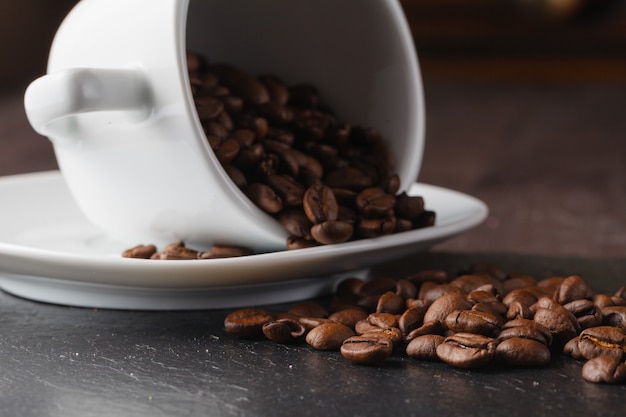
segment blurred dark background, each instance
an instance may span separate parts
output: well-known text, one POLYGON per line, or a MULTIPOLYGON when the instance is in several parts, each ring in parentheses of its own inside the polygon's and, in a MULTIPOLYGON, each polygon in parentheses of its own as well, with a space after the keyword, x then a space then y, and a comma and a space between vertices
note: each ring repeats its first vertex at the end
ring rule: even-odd
MULTIPOLYGON (((581 82, 626 82, 626 1, 620 0, 401 0, 415 38, 425 81, 444 79, 477 80, 545 81, 554 82, 572 81, 581 82)), ((0 3, 0 86, 5 93, 24 89, 28 82, 45 71, 48 50, 56 29, 76 0, 34 0, 6 1, 0 3)))

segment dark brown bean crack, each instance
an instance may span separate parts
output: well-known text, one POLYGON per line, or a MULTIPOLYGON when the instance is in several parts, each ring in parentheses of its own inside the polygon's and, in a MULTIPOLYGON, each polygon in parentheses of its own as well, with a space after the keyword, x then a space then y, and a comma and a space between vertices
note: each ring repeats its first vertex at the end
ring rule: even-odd
MULTIPOLYGON (((337 286, 333 299, 326 305, 309 301, 293 305, 287 312, 272 312, 257 308, 239 309, 227 316, 224 324, 227 332, 242 338, 264 338, 280 343, 306 343, 313 349, 324 351, 337 351, 349 361, 361 364, 378 364, 391 357, 404 355, 415 360, 440 361, 454 367, 470 369, 488 366, 525 367, 549 367, 553 355, 560 353, 586 363, 582 368, 582 379, 591 382, 613 384, 626 384, 626 300, 624 287, 613 294, 595 294, 580 276, 550 277, 540 280, 527 275, 513 274, 486 262, 473 264, 463 275, 452 276, 441 270, 423 270, 398 278, 385 277, 366 281, 354 277, 345 279, 337 286)), ((139 248, 141 254, 150 249, 139 248)), ((318 217, 325 218, 322 209, 318 217)))
POLYGON ((372 127, 355 126, 340 120, 324 103, 315 87, 307 84, 288 86, 272 75, 254 76, 227 64, 209 64, 207 58, 188 52, 189 79, 196 109, 209 145, 229 177, 259 208, 276 218, 291 235, 287 242, 288 250, 374 237, 431 226, 435 223, 435 213, 425 209, 423 197, 400 193, 400 178, 393 170, 393 161, 379 131, 372 127), (298 214, 304 212, 307 221, 298 214))

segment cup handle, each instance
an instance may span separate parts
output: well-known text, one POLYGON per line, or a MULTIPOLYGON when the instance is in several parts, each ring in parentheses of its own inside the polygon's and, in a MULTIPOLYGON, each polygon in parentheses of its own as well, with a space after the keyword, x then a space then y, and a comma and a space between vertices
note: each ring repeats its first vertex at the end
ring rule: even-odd
POLYGON ((149 86, 145 77, 138 69, 121 69, 79 68, 63 70, 45 75, 32 82, 28 87, 24 96, 24 104, 28 120, 36 132, 46 136, 59 132, 65 124, 60 122, 70 120, 83 113, 110 111, 121 111, 129 116, 128 121, 139 122, 145 120, 150 114, 153 108, 149 86))

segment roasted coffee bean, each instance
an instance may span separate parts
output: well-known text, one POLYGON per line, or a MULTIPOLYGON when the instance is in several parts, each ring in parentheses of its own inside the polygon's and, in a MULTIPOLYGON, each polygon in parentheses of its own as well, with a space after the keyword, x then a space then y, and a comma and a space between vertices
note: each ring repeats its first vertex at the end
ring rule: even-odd
POLYGON ((403 340, 403 336, 400 330, 396 327, 383 328, 379 327, 375 327, 359 335, 363 336, 367 336, 367 337, 383 339, 388 341, 394 346, 403 340))
POLYGON ((331 189, 322 185, 313 185, 306 190, 303 197, 303 205, 304 211, 308 218, 312 223, 317 224, 330 220, 336 220, 338 213, 338 204, 331 189))
POLYGON ((500 330, 499 320, 496 315, 472 310, 455 310, 446 316, 444 323, 446 327, 456 333, 474 333, 492 337, 497 335, 500 330))
POLYGON ((305 327, 296 320, 288 319, 279 319, 264 323, 262 327, 262 331, 266 338, 277 343, 291 343, 296 341, 304 335, 306 331, 305 327))
POLYGON ((215 153, 219 161, 224 165, 231 163, 237 156, 240 150, 240 146, 239 142, 235 139, 229 138, 220 143, 215 150, 215 153))
POLYGON ((621 384, 626 383, 626 363, 614 357, 608 356, 599 356, 586 362, 583 367, 582 372, 582 377, 588 382, 612 384, 621 384))
POLYGON ((312 224, 304 212, 298 209, 289 209, 281 212, 278 218, 280 223, 291 235, 312 241, 311 230, 312 224))
POLYGON ((602 308, 615 305, 613 298, 610 295, 606 294, 596 294, 592 299, 592 300, 594 304, 597 308, 602 309, 602 308))
POLYGON ((395 196, 388 194, 381 188, 366 188, 357 195, 355 202, 356 208, 360 214, 366 217, 370 217, 379 218, 387 215, 394 208, 395 202, 395 196))
POLYGON ((365 318, 365 319, 357 321, 354 328, 356 333, 360 335, 360 334, 364 334, 376 329, 380 328, 379 327, 369 322, 368 318, 365 318))
POLYGON ((486 286, 484 287, 480 287, 470 292, 467 296, 468 301, 474 304, 483 303, 497 303, 501 305, 501 309, 500 314, 506 313, 506 307, 500 303, 500 299, 497 292, 493 286, 486 286))
POLYGON ((262 328, 264 324, 274 319, 274 316, 267 310, 259 308, 246 308, 244 309, 237 310, 227 315, 224 321, 224 325, 227 332, 237 337, 246 338, 254 338, 262 336, 263 334, 262 328))
POLYGON ((314 225, 311 229, 311 235, 315 241, 326 245, 346 242, 352 237, 354 229, 352 225, 348 222, 337 220, 330 220, 314 225))
POLYGON ((498 343, 511 338, 521 338, 534 340, 547 346, 551 345, 551 336, 546 337, 546 335, 535 328, 527 325, 521 325, 507 328, 502 330, 498 335, 497 340, 498 343))
POLYGON ((309 332, 306 336, 306 342, 315 349, 320 350, 337 350, 341 348, 345 340, 355 335, 354 331, 349 327, 339 323, 329 322, 331 323, 323 323, 309 331, 309 332))
POLYGON ((374 326, 385 329, 388 328, 398 327, 397 318, 395 314, 383 312, 375 312, 377 313, 372 313, 367 317, 368 322, 374 326))
POLYGON ((473 305, 471 309, 473 311, 488 314, 494 317, 497 321, 498 327, 501 327, 506 321, 505 317, 506 311, 502 312, 505 309, 501 303, 493 302, 485 302, 483 303, 478 303, 473 305))
POLYGON ((291 177, 284 175, 269 175, 266 180, 266 184, 270 186, 280 197, 285 206, 296 206, 302 204, 304 192, 304 188, 291 177))
POLYGON ((329 319, 335 322, 340 323, 354 329, 358 322, 367 318, 368 314, 365 310, 357 307, 353 307, 340 310, 330 314, 329 319))
POLYGON ((407 334, 423 325, 423 320, 425 312, 425 308, 420 308, 415 307, 411 308, 407 308, 398 319, 398 328, 403 332, 401 333, 407 334))
POLYGON ((394 208, 395 212, 398 217, 403 218, 409 220, 413 220, 423 212, 424 208, 424 201, 423 197, 419 196, 409 196, 405 191, 397 196, 394 208))
POLYGON ((382 362, 390 356, 393 351, 393 345, 389 340, 371 335, 359 335, 348 338, 344 341, 340 349, 342 356, 352 362, 364 364, 374 364, 382 362))
POLYGON ((396 222, 395 217, 391 216, 391 217, 371 219, 372 218, 362 218, 357 227, 356 234, 361 238, 374 238, 391 234, 395 231, 395 226, 396 222))
POLYGON ((428 334, 419 336, 411 340, 406 347, 406 354, 413 359, 424 360, 428 360, 430 361, 439 359, 437 355, 437 347, 444 342, 445 338, 444 336, 433 334, 428 334))
POLYGON ((195 104, 198 116, 201 121, 209 120, 217 118, 224 109, 224 105, 222 101, 214 97, 207 96, 203 96, 195 99, 195 104))
POLYGON ((582 357, 586 359, 591 359, 598 356, 611 356, 622 360, 626 359, 626 332, 618 328, 609 326, 598 326, 589 328, 582 331, 579 336, 578 348, 582 357))
POLYGON ((251 183, 246 190, 246 194, 250 200, 254 202, 260 208, 268 213, 279 213, 283 208, 283 202, 277 193, 270 187, 261 183, 251 183))
POLYGON ((574 336, 580 332, 580 325, 572 313, 553 300, 545 297, 537 301, 531 308, 534 312, 533 320, 538 323, 550 329, 553 336, 553 342, 558 346, 562 346, 574 336))
POLYGON ((445 322, 447 316, 455 310, 469 310, 472 306, 470 302, 466 300, 465 296, 459 293, 453 292, 452 293, 448 293, 435 300, 430 306, 426 312, 424 318, 424 322, 437 321, 445 322))
POLYGON ((614 306, 608 306, 601 309, 600 311, 603 317, 603 323, 607 325, 614 326, 626 331, 626 306, 620 305, 614 306))
POLYGON ((456 367, 469 369, 483 366, 489 363, 495 356, 496 345, 494 339, 481 335, 469 333, 459 333, 445 338, 444 342, 437 346, 436 351, 438 358, 446 363, 456 367))
POLYGON ((591 300, 583 299, 578 299, 565 304, 564 307, 576 317, 581 329, 598 326, 602 324, 603 317, 602 313, 591 300))
POLYGON ((167 260, 193 260, 198 259, 199 252, 193 249, 189 248, 185 246, 184 242, 176 242, 166 246, 161 252, 157 252, 152 255, 150 259, 167 260))
POLYGON ((593 292, 587 283, 579 276, 573 275, 564 279, 556 289, 553 297, 559 304, 566 304, 572 301, 582 299, 591 299, 593 296, 593 292))
POLYGON ((532 319, 534 314, 530 309, 529 306, 524 305, 522 302, 516 301, 512 301, 509 305, 506 315, 507 319, 512 320, 521 318, 526 319, 532 319))
POLYGON ((405 309, 405 303, 403 298, 392 291, 388 291, 380 296, 376 308, 376 312, 381 313, 401 314, 405 309))
POLYGON ((516 302, 525 307, 529 307, 537 302, 538 298, 536 293, 526 288, 512 290, 503 297, 502 302, 505 306, 509 307, 511 303, 516 302))
POLYGON ((495 360, 500 363, 508 366, 527 367, 545 367, 550 363, 551 357, 550 349, 544 344, 532 339, 516 337, 512 337, 501 341, 497 346, 495 350, 495 360))
POLYGON ((439 321, 433 321, 429 322, 426 322, 421 326, 409 332, 405 337, 405 341, 409 342, 415 338, 423 335, 430 334, 434 334, 443 335, 446 333, 447 329, 443 323, 439 321))
POLYGON ((511 331, 511 334, 517 337, 522 337, 531 338, 535 340, 543 342, 549 347, 552 343, 552 333, 550 329, 539 323, 532 320, 518 318, 507 322, 503 325, 500 335, 504 334, 509 329, 516 329, 511 331), (537 336, 538 332, 541 336, 537 336))
POLYGON ((151 245, 138 245, 132 248, 122 251, 122 257, 129 258, 150 259, 152 255, 153 255, 158 251, 155 245, 149 244, 151 245))

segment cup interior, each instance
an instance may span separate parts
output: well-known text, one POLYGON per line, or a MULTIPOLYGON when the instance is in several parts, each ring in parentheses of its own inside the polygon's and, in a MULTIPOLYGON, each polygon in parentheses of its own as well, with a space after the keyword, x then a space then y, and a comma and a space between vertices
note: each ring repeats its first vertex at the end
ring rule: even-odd
POLYGON ((397 0, 303 0, 223 1, 191 0, 187 11, 186 48, 202 55, 212 62, 229 63, 255 75, 270 74, 280 77, 286 84, 309 83, 317 87, 323 100, 341 119, 354 125, 377 127, 382 133, 394 157, 396 171, 400 175, 403 190, 408 188, 417 178, 421 162, 424 130, 424 119, 421 80, 411 36, 397 0))

